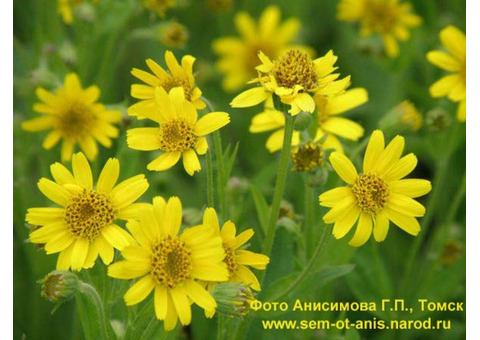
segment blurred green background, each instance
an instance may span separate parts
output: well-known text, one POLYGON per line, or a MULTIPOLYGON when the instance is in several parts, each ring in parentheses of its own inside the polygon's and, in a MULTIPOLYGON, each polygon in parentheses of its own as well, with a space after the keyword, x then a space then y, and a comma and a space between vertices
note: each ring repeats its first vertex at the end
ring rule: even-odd
MULTIPOLYGON (((68 71, 76 71, 85 86, 95 84, 102 89, 101 103, 123 108, 134 102, 128 93, 135 78, 129 74, 132 67, 145 68, 144 59, 152 58, 164 66, 163 55, 166 48, 159 40, 144 34, 163 21, 174 19, 188 28, 190 38, 183 49, 172 49, 178 58, 187 53, 196 57, 197 82, 205 97, 214 103, 216 110, 230 112, 231 123, 221 131, 224 146, 239 147, 227 192, 229 199, 229 216, 242 229, 252 227, 258 232, 252 243, 253 251, 259 251, 262 237, 249 185, 253 185, 270 202, 279 155, 269 153, 264 146, 268 134, 248 134, 251 116, 261 111, 261 106, 247 109, 231 109, 228 104, 235 94, 225 93, 220 86, 221 78, 214 66, 216 58, 211 49, 212 40, 221 36, 236 35, 232 17, 239 11, 246 10, 256 19, 268 4, 278 4, 284 18, 295 16, 301 20, 302 28, 299 41, 314 48, 319 56, 332 49, 339 58, 337 64, 342 75, 352 75, 352 87, 365 87, 369 93, 369 102, 346 115, 364 125, 367 137, 383 115, 403 100, 410 99, 424 115, 430 110, 443 110, 451 119, 451 125, 442 132, 425 125, 419 132, 406 135, 406 148, 417 155, 420 164, 411 176, 433 180, 441 166, 447 169, 439 181, 441 192, 433 207, 430 229, 421 248, 408 295, 410 299, 425 298, 437 301, 465 301, 465 210, 462 195, 455 204, 465 171, 465 128, 454 120, 456 105, 446 100, 430 98, 427 88, 444 73, 426 61, 425 52, 440 48, 438 31, 450 23, 465 31, 466 3, 460 0, 425 0, 411 1, 415 11, 425 22, 413 31, 411 39, 401 45, 401 55, 392 61, 378 54, 378 42, 375 38, 359 39, 357 25, 336 21, 335 16, 336 0, 270 1, 234 0, 231 8, 213 12, 204 0, 185 0, 167 12, 165 20, 140 7, 140 1, 102 0, 84 20, 76 19, 73 26, 65 26, 57 12, 56 0, 15 0, 14 5, 14 226, 14 339, 83 339, 74 301, 67 302, 54 315, 50 314, 53 305, 40 297, 40 285, 35 283, 55 267, 56 256, 49 256, 28 242, 28 229, 24 221, 27 208, 49 204, 35 185, 40 177, 50 177, 48 166, 59 159, 59 147, 47 152, 40 146, 45 134, 24 132, 20 128, 20 122, 36 115, 31 108, 36 99, 34 91, 38 85, 53 89, 68 71), (444 257, 451 253, 454 259, 447 264, 444 257)), ((384 297, 405 297, 399 288, 407 255, 415 239, 396 228, 391 228, 386 241, 377 245, 382 261, 379 267, 370 265, 373 248, 368 244, 357 251, 347 245, 348 239, 330 242, 318 268, 336 264, 355 263, 356 267, 350 274, 317 289, 314 283, 302 299, 308 301, 375 301, 384 297)), ((127 127, 145 124, 134 120, 125 119, 121 126, 121 134, 111 150, 102 148, 94 168, 97 173, 108 157, 117 156, 121 161, 121 180, 142 172, 147 176, 151 187, 141 200, 146 202, 156 195, 178 195, 194 219, 206 203, 205 170, 190 178, 179 165, 165 173, 152 173, 145 169, 151 153, 133 151, 126 147, 125 132, 127 127)), ((377 331, 343 332, 262 330, 259 319, 254 320, 249 334, 252 339, 363 339, 463 339, 465 335, 465 313, 422 313, 415 318, 452 319, 452 331, 377 331)), ((301 174, 290 173, 285 197, 298 216, 278 230, 272 257, 274 261, 267 275, 265 285, 302 267, 308 256, 299 244, 297 235, 304 204, 301 174)), ((215 337, 215 321, 205 319, 199 309, 195 309, 193 323, 188 329, 170 334, 171 338, 209 340, 215 337)), ((343 316, 336 312, 303 312, 284 315, 278 319, 335 319, 346 316, 353 320, 385 316, 350 312, 343 316)), ((315 205, 315 217, 319 222, 325 210, 315 205)), ((345 142, 346 154, 355 147, 354 142, 345 142)), ((114 305, 120 315, 125 311, 121 301, 114 305)), ((102 271, 98 264, 92 271, 93 277, 102 271)), ((329 184, 335 182, 336 175, 330 173, 329 184)), ((205 168, 205 156, 200 161, 205 168)))

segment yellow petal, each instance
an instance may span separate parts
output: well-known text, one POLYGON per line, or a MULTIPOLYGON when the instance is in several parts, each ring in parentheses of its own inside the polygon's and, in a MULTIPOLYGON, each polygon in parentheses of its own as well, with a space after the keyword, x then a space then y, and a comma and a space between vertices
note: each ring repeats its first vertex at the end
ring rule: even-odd
POLYGON ((50 171, 54 179, 58 184, 62 185, 67 184, 71 184, 76 183, 74 177, 68 169, 60 163, 56 162, 50 166, 50 171))
POLYGON ((393 210, 386 207, 384 210, 390 220, 399 227, 408 233, 414 236, 418 235, 421 229, 419 223, 415 217, 405 215, 393 210))
POLYGON ((352 239, 350 240, 349 245, 355 247, 359 247, 366 243, 370 237, 372 233, 373 223, 372 218, 369 214, 361 213, 359 219, 355 233, 352 239))
POLYGON ((83 153, 79 152, 79 153, 74 154, 72 158, 72 162, 73 174, 76 180, 77 184, 84 188, 88 189, 92 189, 93 185, 93 181, 91 169, 87 159, 86 158, 83 153))
POLYGON ((457 28, 451 25, 449 25, 440 32, 440 38, 443 44, 448 50, 451 53, 458 59, 461 60, 465 58, 466 52, 466 37, 464 33, 457 28))
POLYGON ((114 158, 110 158, 106 163, 101 172, 97 183, 96 190, 99 192, 109 193, 113 188, 119 176, 120 167, 118 159, 114 158))
POLYGON ((174 288, 169 290, 169 292, 176 310, 180 321, 182 325, 186 325, 190 324, 191 320, 191 312, 190 303, 184 288, 178 285, 174 288))
POLYGON ((384 241, 388 233, 389 227, 389 220, 387 215, 384 211, 380 211, 376 213, 373 230, 374 239, 378 242, 380 242, 384 241))
POLYGON ((352 162, 344 155, 338 152, 334 152, 330 155, 329 159, 333 167, 339 176, 347 183, 353 185, 358 177, 358 174, 352 162))
POLYGON ((182 206, 181 202, 178 197, 170 197, 165 208, 164 217, 164 223, 163 223, 165 234, 174 236, 177 235, 181 225, 182 219, 182 206))
POLYGON ((254 106, 266 100, 271 94, 262 87, 257 87, 250 89, 243 92, 234 98, 230 104, 233 108, 242 108, 247 107, 254 106))
POLYGON ((417 164, 417 157, 412 153, 411 153, 401 158, 393 167, 392 167, 390 171, 383 175, 383 179, 388 182, 398 180, 406 176, 413 171, 417 164))
POLYGON ((339 203, 341 200, 350 195, 352 195, 352 192, 350 187, 338 187, 325 192, 319 196, 319 199, 320 205, 327 207, 332 207, 339 203))
POLYGON ((332 234, 337 239, 343 238, 352 228, 355 223, 358 219, 361 212, 359 208, 355 206, 346 213, 343 217, 339 219, 335 222, 332 234))
POLYGON ((148 189, 149 185, 144 175, 139 175, 138 177, 134 177, 126 180, 122 182, 112 189, 111 194, 111 200, 114 205, 116 210, 120 210, 126 207, 134 202, 148 189))
POLYGON ((71 260, 71 266, 72 270, 79 271, 83 268, 88 253, 89 247, 89 240, 85 238, 79 238, 74 242, 72 251, 71 260))
POLYGON ((208 134, 221 128, 226 125, 230 122, 230 118, 228 113, 222 112, 213 112, 206 115, 199 119, 195 125, 194 130, 195 135, 200 136, 204 136, 208 134))
POLYGON ((329 98, 326 105, 325 110, 330 115, 342 113, 357 107, 367 102, 368 100, 368 92, 363 88, 357 88, 346 91, 345 93, 329 98))
POLYGON ((372 134, 366 149, 363 165, 363 169, 365 173, 369 172, 374 169, 378 161, 378 160, 384 149, 384 138, 382 130, 375 130, 372 134))
POLYGON ((338 220, 341 219, 348 214, 348 212, 356 206, 356 201, 353 195, 349 195, 343 199, 337 204, 327 213, 323 216, 323 221, 328 224, 333 223, 334 223, 338 220))
POLYGON ((141 279, 128 289, 124 296, 124 299, 127 306, 135 305, 144 300, 152 291, 155 286, 155 282, 149 274, 141 279))
POLYGON ((335 117, 328 119, 321 124, 321 128, 327 132, 342 137, 352 140, 356 141, 364 135, 364 130, 362 126, 357 123, 345 118, 335 117))
POLYGON ((433 97, 442 97, 448 95, 454 88, 457 84, 463 84, 463 82, 459 75, 455 74, 451 74, 453 75, 448 75, 442 78, 433 84, 429 89, 430 95, 433 97))
POLYGON ((262 270, 265 269, 270 260, 268 256, 262 254, 258 254, 250 251, 244 250, 238 250, 235 254, 236 259, 237 263, 254 267, 254 268, 262 270))
POLYGON ((126 231, 118 226, 114 224, 108 226, 103 228, 101 231, 102 236, 104 237, 107 242, 115 248, 121 250, 125 247, 131 245, 135 244, 133 237, 126 231))
POLYGON ((209 310, 215 309, 217 305, 213 298, 201 285, 196 282, 192 280, 185 281, 185 289, 186 293, 192 301, 204 309, 209 310))
POLYGON ((21 126, 23 130, 31 132, 43 131, 52 127, 54 122, 53 118, 50 116, 44 116, 36 118, 26 121, 22 122, 21 126))
POLYGON ((153 171, 164 171, 169 169, 175 165, 181 157, 182 153, 178 151, 174 152, 167 152, 158 157, 147 165, 147 169, 153 171))
POLYGON ((430 181, 422 179, 405 179, 403 180, 398 180, 389 182, 388 186, 392 192, 414 198, 422 196, 430 192, 432 187, 430 181))
POLYGON ((387 173, 399 160, 404 149, 405 141, 404 137, 400 136, 396 136, 387 146, 380 155, 374 169, 380 175, 387 173))
POLYGON ((452 57, 448 54, 444 52, 440 51, 431 51, 427 53, 427 60, 433 64, 445 70, 450 71, 459 71, 461 67, 459 61, 452 57))
POLYGON ((388 207, 402 214, 410 216, 419 217, 424 216, 425 212, 425 207, 413 199, 409 197, 402 195, 394 193, 390 193, 388 201, 388 207))
POLYGON ((190 149, 184 152, 182 157, 183 159, 183 164, 186 172, 191 176, 193 176, 195 172, 197 172, 201 170, 201 166, 197 155, 193 149, 190 149))
POLYGON ((195 147, 196 152, 200 155, 205 155, 208 149, 208 143, 206 138, 204 137, 199 137, 196 142, 195 147))
POLYGON ((160 129, 156 128, 147 127, 143 128, 139 128, 129 129, 127 132, 127 145, 132 149, 144 151, 158 150, 161 146, 160 139, 160 129))
POLYGON ((58 184, 46 178, 39 179, 38 186, 39 190, 48 198, 52 201, 62 206, 66 206, 70 203, 71 195, 65 188, 58 184))
POLYGON ((159 285, 155 286, 154 300, 155 312, 157 319, 162 320, 166 318, 168 307, 167 291, 166 287, 159 285))

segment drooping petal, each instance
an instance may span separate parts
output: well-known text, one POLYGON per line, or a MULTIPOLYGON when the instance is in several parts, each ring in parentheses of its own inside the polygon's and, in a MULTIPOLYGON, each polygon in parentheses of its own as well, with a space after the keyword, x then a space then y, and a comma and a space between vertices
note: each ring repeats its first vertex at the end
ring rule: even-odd
POLYGON ((147 165, 147 169, 153 171, 164 171, 169 169, 175 165, 181 157, 182 153, 178 151, 174 152, 167 152, 158 157, 147 165))
POLYGON ((124 296, 124 299, 127 306, 135 305, 144 300, 152 291, 155 286, 155 282, 150 275, 147 275, 141 279, 128 289, 124 296))
POLYGON ((372 218, 369 214, 361 213, 360 216, 355 233, 352 239, 350 240, 349 245, 356 247, 361 246, 367 242, 370 237, 372 232, 373 224, 372 218))

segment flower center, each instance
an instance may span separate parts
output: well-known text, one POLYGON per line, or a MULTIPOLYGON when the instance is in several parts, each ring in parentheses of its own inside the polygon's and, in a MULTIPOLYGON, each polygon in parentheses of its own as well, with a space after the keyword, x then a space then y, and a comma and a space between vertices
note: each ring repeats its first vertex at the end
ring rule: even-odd
POLYGON ((182 152, 192 148, 196 142, 196 137, 193 131, 193 127, 184 120, 175 120, 164 123, 160 128, 159 136, 160 140, 160 147, 162 150, 170 152, 175 151, 180 151, 182 152))
POLYGON ((184 91, 185 99, 190 101, 191 97, 191 93, 192 89, 189 82, 187 78, 170 75, 167 76, 163 81, 160 86, 164 88, 167 93, 173 88, 178 87, 182 87, 184 91))
POLYGON ((237 269, 237 266, 235 254, 234 250, 228 246, 224 244, 223 243, 223 247, 226 255, 223 261, 227 264, 227 268, 229 272, 229 277, 232 277, 235 273, 237 269))
POLYGON ((90 108, 85 105, 78 103, 71 103, 58 115, 58 127, 62 132, 65 137, 69 137, 75 139, 79 139, 86 135, 90 133, 92 125, 96 118, 95 114, 90 108))
POLYGON ((104 194, 96 192, 92 190, 88 191, 85 188, 83 192, 73 197, 71 202, 65 209, 65 221, 70 231, 75 238, 86 238, 92 241, 99 235, 101 229, 111 224, 115 218, 114 209, 108 196, 104 194))
POLYGON ((152 269, 151 273, 153 278, 157 283, 165 285, 169 288, 173 288, 178 284, 190 278, 190 274, 192 269, 191 251, 186 247, 185 243, 178 238, 169 235, 163 238, 152 247, 152 269))
POLYGON ((317 75, 315 65, 307 53, 296 50, 291 50, 282 57, 276 61, 272 72, 279 86, 283 87, 292 88, 296 85, 302 86, 305 91, 313 91, 317 86, 317 75))
POLYGON ((323 166, 324 162, 323 155, 324 157, 323 149, 316 144, 312 143, 307 144, 303 145, 293 148, 291 153, 294 165, 293 170, 296 171, 310 171, 316 168, 316 167, 323 166))
POLYGON ((360 175, 352 187, 352 191, 357 201, 359 207, 366 213, 374 213, 384 207, 387 201, 389 194, 389 190, 387 184, 373 172, 371 172, 360 175))

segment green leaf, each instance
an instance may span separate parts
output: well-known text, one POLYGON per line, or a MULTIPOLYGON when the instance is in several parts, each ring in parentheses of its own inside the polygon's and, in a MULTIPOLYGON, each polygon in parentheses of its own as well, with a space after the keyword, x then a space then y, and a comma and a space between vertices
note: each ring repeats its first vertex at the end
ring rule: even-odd
POLYGON ((252 195, 254 201, 255 207, 260 225, 263 236, 266 232, 268 221, 268 219, 270 212, 269 206, 266 200, 255 185, 251 184, 250 187, 250 191, 252 195))
MULTIPOLYGON (((239 143, 238 141, 235 145, 235 146, 231 152, 230 153, 231 147, 230 143, 225 150, 223 155, 224 167, 224 180, 227 181, 231 174, 233 169, 233 165, 237 156, 238 151, 239 147, 239 143)), ((224 185, 226 184, 225 182, 224 185)))

